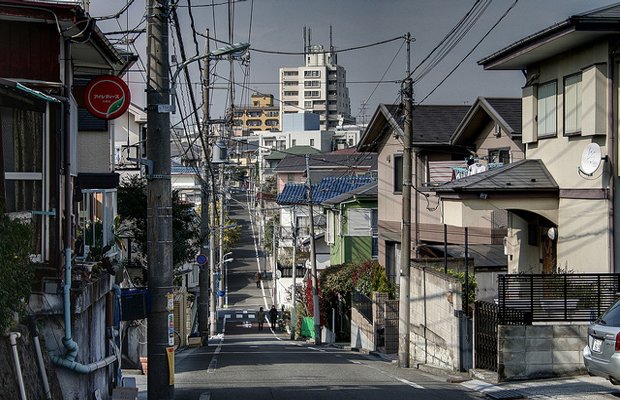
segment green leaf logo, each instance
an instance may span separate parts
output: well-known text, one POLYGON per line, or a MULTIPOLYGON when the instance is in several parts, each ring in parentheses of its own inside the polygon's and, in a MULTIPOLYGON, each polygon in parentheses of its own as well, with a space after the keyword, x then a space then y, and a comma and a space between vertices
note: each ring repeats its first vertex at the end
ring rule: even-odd
POLYGON ((114 112, 118 111, 123 105, 125 101, 125 97, 123 96, 118 100, 111 104, 107 111, 107 117, 111 116, 114 112))

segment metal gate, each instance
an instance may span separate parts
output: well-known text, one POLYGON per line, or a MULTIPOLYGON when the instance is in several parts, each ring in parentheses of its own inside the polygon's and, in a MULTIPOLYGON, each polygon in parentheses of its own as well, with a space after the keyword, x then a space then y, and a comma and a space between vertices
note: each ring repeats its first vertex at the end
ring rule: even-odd
POLYGON ((480 369, 485 369, 497 372, 498 345, 497 338, 498 338, 499 306, 493 303, 481 301, 475 301, 475 309, 474 316, 475 336, 474 344, 475 352, 475 363, 474 367, 480 369))

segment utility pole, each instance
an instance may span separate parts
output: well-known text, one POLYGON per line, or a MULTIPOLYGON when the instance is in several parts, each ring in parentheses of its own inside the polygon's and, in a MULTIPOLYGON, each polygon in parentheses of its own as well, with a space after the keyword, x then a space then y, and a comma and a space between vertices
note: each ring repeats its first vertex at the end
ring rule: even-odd
POLYGON ((224 232, 225 226, 224 228, 225 220, 224 222, 225 215, 224 211, 225 197, 225 163, 220 164, 220 205, 219 222, 220 226, 219 235, 219 259, 218 277, 219 275, 218 293, 217 295, 219 307, 222 308, 224 299, 223 296, 219 296, 219 292, 223 291, 224 287, 223 271, 224 267, 224 232))
POLYGON ((296 274, 297 252, 297 224, 295 210, 295 206, 293 205, 292 224, 293 231, 292 232, 293 243, 292 270, 292 288, 291 295, 292 299, 291 318, 291 325, 290 329, 291 333, 290 339, 295 340, 296 330, 296 274))
POLYGON ((311 274, 312 280, 313 306, 314 323, 315 344, 321 344, 320 327, 319 302, 318 301, 318 282, 316 260, 316 253, 314 231, 313 204, 312 186, 311 181, 309 163, 309 155, 305 154, 305 159, 307 179, 306 181, 308 201, 309 215, 310 245, 311 274))
POLYGON ((210 282, 209 305, 210 327, 209 331, 211 336, 215 336, 217 332, 216 301, 216 293, 214 276, 215 268, 215 245, 216 241, 215 232, 216 222, 215 217, 217 210, 215 191, 214 178, 212 168, 211 170, 211 176, 212 180, 210 181, 212 189, 210 195, 211 203, 210 218, 209 241, 209 276, 210 282))
POLYGON ((401 256, 399 298, 399 345, 398 358, 399 366, 403 368, 409 368, 410 342, 410 273, 411 251, 411 202, 412 180, 412 143, 413 139, 412 122, 412 80, 410 76, 410 48, 411 36, 408 32, 406 36, 407 48, 407 65, 406 78, 404 82, 404 95, 403 99, 405 115, 403 145, 404 143, 403 162, 402 214, 401 233, 401 256))
MULTIPOLYGON (((206 256, 208 251, 209 223, 209 183, 207 165, 209 154, 209 150, 206 145, 208 143, 209 129, 209 87, 210 83, 209 62, 209 57, 205 57, 204 62, 203 107, 203 115, 204 121, 202 125, 203 129, 200 133, 202 136, 203 152, 201 184, 201 253, 206 256)), ((198 308, 199 330, 202 340, 203 345, 208 344, 209 316, 209 286, 210 286, 208 265, 206 263, 200 266, 199 275, 199 289, 198 308)), ((206 35, 205 54, 209 55, 209 31, 207 28, 206 35)))
POLYGON ((272 276, 272 304, 276 306, 276 279, 275 272, 277 268, 277 259, 276 230, 275 213, 272 218, 272 276))
POLYGON ((148 288, 151 299, 151 311, 148 316, 147 347, 149 365, 148 384, 148 400, 165 400, 172 399, 174 395, 174 364, 169 362, 170 352, 174 343, 174 336, 169 323, 173 311, 169 307, 167 294, 172 294, 172 205, 170 145, 170 80, 168 22, 170 10, 168 0, 148 0, 147 21, 148 42, 147 47, 147 157, 152 163, 152 169, 147 172, 147 198, 148 288))

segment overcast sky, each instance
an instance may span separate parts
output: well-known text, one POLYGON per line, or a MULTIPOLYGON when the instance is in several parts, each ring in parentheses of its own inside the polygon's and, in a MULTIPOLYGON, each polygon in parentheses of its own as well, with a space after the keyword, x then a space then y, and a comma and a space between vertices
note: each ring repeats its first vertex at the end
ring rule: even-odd
MULTIPOLYGON (((333 31, 333 45, 337 51, 367 45, 402 36, 409 32, 415 40, 411 46, 411 68, 415 68, 472 7, 476 0, 246 0, 234 2, 233 41, 251 42, 249 75, 245 77, 240 66, 235 67, 235 104, 247 103, 251 92, 269 93, 278 98, 278 68, 284 66, 302 66, 302 55, 278 55, 263 53, 258 50, 299 53, 303 50, 303 26, 312 28, 312 44, 329 45, 329 26, 333 31)), ((462 64, 431 96, 426 97, 484 36, 514 2, 514 0, 492 0, 482 15, 463 39, 441 62, 414 85, 414 100, 426 104, 472 104, 478 96, 519 97, 524 80, 520 71, 484 71, 476 62, 516 41, 574 15, 616 3, 610 0, 519 0, 516 5, 492 32, 462 64)), ((399 99, 399 84, 390 82, 377 85, 376 81, 398 81, 405 76, 407 58, 403 39, 385 44, 339 53, 337 62, 346 69, 352 114, 358 118, 358 122, 367 121, 380 103, 396 103, 399 99), (364 113, 362 103, 368 103, 364 113)), ((203 33, 208 28, 211 35, 228 42, 228 0, 191 0, 196 32, 203 33)), ((136 0, 125 14, 116 20, 100 21, 99 25, 104 32, 132 29, 140 22, 145 10, 145 0, 136 0)), ((179 0, 178 11, 187 57, 204 52, 204 38, 197 36, 198 51, 193 38, 187 0, 179 0)), ((219 62, 212 80, 215 86, 211 117, 216 118, 222 115, 227 103, 226 81, 219 77, 228 77, 228 63, 219 62)), ((145 103, 142 65, 138 62, 129 75, 134 102, 141 106, 145 103)), ((97 17, 116 12, 126 4, 125 0, 91 1, 90 15, 97 17)), ((201 97, 198 64, 194 62, 192 83, 197 97, 201 97)), ((145 61, 144 34, 135 41, 135 47, 145 61)), ((177 50, 176 36, 172 32, 171 55, 177 50)))

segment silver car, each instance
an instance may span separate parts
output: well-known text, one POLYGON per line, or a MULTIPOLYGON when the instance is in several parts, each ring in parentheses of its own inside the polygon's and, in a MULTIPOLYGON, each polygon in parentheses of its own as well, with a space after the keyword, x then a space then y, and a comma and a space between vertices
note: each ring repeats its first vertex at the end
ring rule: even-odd
POLYGON ((617 300, 613 305, 609 307, 602 316, 589 326, 588 331, 588 343, 583 352, 584 363, 587 370, 591 375, 599 376, 608 379, 615 385, 620 384, 620 300, 617 300))

